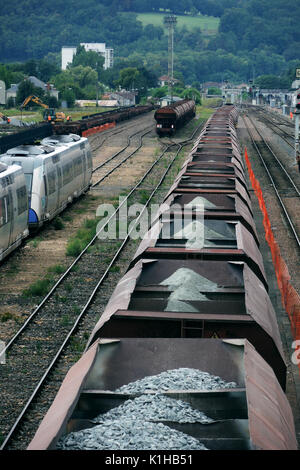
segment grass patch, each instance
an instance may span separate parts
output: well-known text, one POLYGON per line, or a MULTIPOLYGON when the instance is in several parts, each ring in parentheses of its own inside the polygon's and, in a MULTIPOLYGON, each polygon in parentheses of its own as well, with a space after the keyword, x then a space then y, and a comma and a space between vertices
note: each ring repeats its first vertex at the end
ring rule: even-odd
POLYGON ((15 319, 15 318, 14 314, 13 314, 9 312, 6 312, 0 315, 0 322, 3 323, 9 320, 11 320, 15 319))
POLYGON ((69 326, 69 325, 71 322, 69 315, 63 315, 60 320, 59 322, 61 326, 65 326, 65 327, 69 326))
POLYGON ((63 221, 68 222, 72 222, 73 220, 72 216, 68 214, 62 214, 62 217, 63 221))
POLYGON ((110 269, 111 272, 115 273, 120 272, 120 267, 115 265, 116 266, 112 266, 110 269))
POLYGON ((39 280, 34 283, 27 289, 23 291, 23 295, 26 297, 39 296, 44 296, 49 292, 50 288, 53 283, 54 282, 52 278, 48 277, 45 278, 40 280, 39 280))
POLYGON ((21 267, 19 266, 15 263, 14 263, 10 265, 7 271, 7 275, 10 276, 12 276, 18 273, 19 271, 20 273, 21 267))
POLYGON ((69 241, 67 245, 66 254, 68 256, 76 257, 80 254, 84 247, 79 239, 75 239, 70 241, 69 241))
POLYGON ((140 190, 139 193, 139 202, 144 205, 146 204, 148 200, 150 195, 150 191, 144 190, 140 190))
POLYGON ((97 219, 86 219, 84 222, 82 227, 76 232, 75 236, 70 239, 67 245, 66 255, 69 256, 77 257, 81 252, 93 238, 96 233, 96 227, 100 219, 96 218, 97 219))
POLYGON ((63 222, 61 218, 60 217, 56 217, 53 222, 53 226, 55 230, 61 230, 65 227, 63 222))
POLYGON ((66 271, 65 270, 64 266, 60 265, 55 265, 50 267, 46 270, 50 273, 59 274, 61 274, 66 271))
MULTIPOLYGON (((210 36, 217 33, 219 25, 220 19, 216 17, 200 15, 193 16, 181 15, 176 15, 177 21, 177 27, 180 29, 185 26, 188 30, 192 30, 194 28, 200 28, 204 36, 209 35, 210 36)), ((137 15, 137 20, 142 22, 143 26, 151 24, 155 26, 159 26, 164 27, 164 18, 166 14, 165 12, 163 13, 142 13, 137 15)), ((165 35, 167 32, 165 29, 165 35)))

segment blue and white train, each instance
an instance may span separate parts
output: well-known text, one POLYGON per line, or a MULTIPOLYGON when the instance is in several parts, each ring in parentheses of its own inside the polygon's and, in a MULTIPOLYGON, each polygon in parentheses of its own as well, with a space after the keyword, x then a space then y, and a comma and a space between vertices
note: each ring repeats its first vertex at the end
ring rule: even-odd
POLYGON ((8 166, 0 162, 0 261, 21 244, 22 240, 28 236, 28 201, 25 177, 22 168, 16 165, 8 166))
MULTIPOLYGON (((26 222, 26 236, 28 233, 28 229, 41 227, 45 222, 54 218, 71 202, 89 189, 91 183, 92 167, 92 158, 90 146, 87 138, 72 134, 67 135, 56 135, 43 139, 39 145, 23 145, 10 149, 0 156, 0 160, 10 174, 12 170, 23 179, 22 194, 19 187, 19 178, 11 178, 10 188, 9 192, 18 194, 18 204, 22 200, 27 212, 22 216, 26 222)), ((5 223, 0 230, 0 240, 2 252, 7 254, 17 246, 15 242, 15 232, 12 237, 7 236, 8 228, 3 229, 5 223)), ((19 209, 14 207, 10 215, 11 224, 17 224, 17 218, 19 214, 19 209)), ((2 184, 1 190, 4 198, 7 197, 2 184)), ((6 255, 0 256, 0 261, 6 255)), ((2 211, 6 209, 4 204, 2 211)))

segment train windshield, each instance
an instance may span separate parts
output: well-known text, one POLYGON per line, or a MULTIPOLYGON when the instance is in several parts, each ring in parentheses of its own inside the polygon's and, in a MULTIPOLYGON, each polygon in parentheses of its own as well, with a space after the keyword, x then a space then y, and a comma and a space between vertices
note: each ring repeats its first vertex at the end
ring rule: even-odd
POLYGON ((27 174, 25 173, 26 184, 28 193, 29 194, 31 193, 32 181, 32 174, 27 174))

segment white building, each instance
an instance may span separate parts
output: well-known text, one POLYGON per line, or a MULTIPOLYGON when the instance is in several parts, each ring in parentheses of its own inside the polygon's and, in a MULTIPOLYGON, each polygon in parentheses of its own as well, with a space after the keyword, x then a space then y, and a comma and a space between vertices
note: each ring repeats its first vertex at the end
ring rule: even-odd
POLYGON ((5 82, 1 80, 0 81, 0 104, 2 105, 6 104, 6 89, 5 82))
MULTIPOLYGON (((113 63, 114 51, 112 48, 106 48, 106 43, 83 43, 79 44, 84 47, 86 51, 93 51, 103 56, 105 60, 103 68, 105 69, 113 67, 113 63)), ((68 64, 71 63, 76 52, 77 48, 73 46, 62 46, 62 70, 66 70, 68 64)))

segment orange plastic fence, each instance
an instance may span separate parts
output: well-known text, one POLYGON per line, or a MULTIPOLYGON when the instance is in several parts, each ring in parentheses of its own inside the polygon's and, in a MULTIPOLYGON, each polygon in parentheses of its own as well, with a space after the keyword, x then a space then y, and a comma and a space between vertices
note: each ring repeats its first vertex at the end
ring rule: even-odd
POLYGON ((116 126, 116 123, 114 122, 110 123, 107 123, 103 125, 95 127, 88 129, 87 130, 82 132, 82 136, 87 137, 94 134, 99 133, 110 128, 112 128, 116 126))
MULTIPOLYGON (((251 183, 259 202, 260 209, 263 215, 263 223, 265 231, 265 237, 271 251, 273 263, 275 270, 278 286, 281 293, 282 303, 289 317, 291 326, 292 334, 295 340, 300 340, 300 297, 299 295, 290 282, 290 275, 286 264, 281 255, 279 247, 272 232, 271 225, 260 185, 253 172, 246 148, 245 149, 245 158, 251 183)), ((300 362, 298 365, 300 374, 300 362)))

